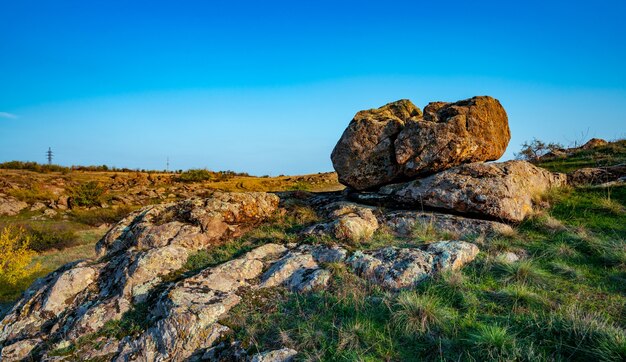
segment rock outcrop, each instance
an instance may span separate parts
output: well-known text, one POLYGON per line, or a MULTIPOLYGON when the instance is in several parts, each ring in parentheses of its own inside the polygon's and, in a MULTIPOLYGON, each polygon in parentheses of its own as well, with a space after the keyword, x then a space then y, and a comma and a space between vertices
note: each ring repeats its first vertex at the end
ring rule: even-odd
POLYGON ((408 100, 401 100, 376 109, 358 112, 346 129, 332 152, 331 157, 340 182, 357 190, 365 190, 419 175, 427 175, 465 163, 498 159, 503 154, 510 139, 510 134, 506 112, 497 99, 485 96, 481 96, 453 103, 437 102, 430 103, 425 109, 424 114, 408 100))
POLYGON ((329 221, 311 226, 304 230, 305 235, 325 236, 340 240, 351 241, 357 241, 371 238, 375 231, 380 227, 377 218, 374 213, 373 208, 343 201, 326 205, 323 211, 329 221))
POLYGON ((367 252, 356 252, 346 261, 357 274, 367 278, 389 289, 397 289, 411 287, 428 277, 447 270, 455 270, 474 259, 480 250, 473 244, 461 241, 442 241, 429 244, 423 249, 415 248, 402 248, 388 247, 383 249, 367 252))
POLYGON ((513 233, 513 229, 510 225, 496 221, 468 218, 456 215, 447 214, 432 212, 410 211, 406 210, 400 210, 387 212, 381 216, 381 224, 397 236, 411 236, 415 231, 426 230, 432 230, 441 234, 449 234, 459 238, 471 236, 488 236, 509 235, 513 233))
POLYGON ((17 214, 21 211, 29 206, 26 202, 21 201, 11 196, 0 196, 0 216, 12 216, 17 214))
POLYGON ((493 163, 489 164, 475 163, 459 166, 425 178, 399 184, 389 185, 381 188, 378 193, 371 195, 354 194, 353 197, 365 202, 383 202, 399 204, 415 208, 428 208, 496 220, 512 222, 520 222, 533 211, 533 199, 553 187, 564 186, 567 182, 565 174, 553 173, 524 161, 509 161, 502 163, 493 163))
POLYGON ((626 180, 626 163, 612 166, 592 168, 582 168, 572 172, 567 175, 568 184, 575 186, 597 185, 622 180, 626 180))
POLYGON ((43 343, 59 345, 97 331, 108 321, 118 320, 135 305, 145 301, 156 286, 163 283, 163 278, 173 272, 182 268, 191 252, 217 243, 240 234, 248 228, 270 217, 278 207, 279 200, 276 195, 261 193, 229 193, 215 192, 212 197, 205 199, 191 199, 180 202, 146 207, 128 216, 109 231, 96 247, 102 259, 69 264, 39 280, 26 291, 23 297, 4 318, 0 324, 0 344, 8 351, 26 351, 28 346, 35 347, 43 343))

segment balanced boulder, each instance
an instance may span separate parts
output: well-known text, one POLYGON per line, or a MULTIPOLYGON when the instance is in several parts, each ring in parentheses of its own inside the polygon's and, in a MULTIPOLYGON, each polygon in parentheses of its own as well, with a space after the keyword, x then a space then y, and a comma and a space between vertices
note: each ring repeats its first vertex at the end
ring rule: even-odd
POLYGON ((357 190, 365 190, 417 176, 424 176, 466 163, 494 160, 500 158, 504 152, 510 139, 510 132, 506 112, 497 99, 486 96, 480 96, 454 103, 434 102, 426 106, 424 114, 408 100, 401 100, 376 109, 358 112, 350 123, 332 152, 331 158, 340 182, 357 190))

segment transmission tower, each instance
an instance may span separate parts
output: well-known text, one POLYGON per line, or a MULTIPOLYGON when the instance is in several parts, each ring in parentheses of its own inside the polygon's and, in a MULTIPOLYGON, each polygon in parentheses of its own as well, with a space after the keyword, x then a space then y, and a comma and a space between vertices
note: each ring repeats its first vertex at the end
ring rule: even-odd
POLYGON ((46 153, 47 158, 49 166, 50 165, 52 164, 53 154, 53 153, 50 147, 49 147, 48 151, 46 153))
POLYGON ((167 157, 166 166, 166 171, 169 172, 169 157, 167 157))

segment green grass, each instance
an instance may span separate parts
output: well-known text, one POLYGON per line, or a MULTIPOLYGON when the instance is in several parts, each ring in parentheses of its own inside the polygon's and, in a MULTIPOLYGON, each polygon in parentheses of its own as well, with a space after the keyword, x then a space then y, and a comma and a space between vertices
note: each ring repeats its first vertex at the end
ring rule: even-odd
POLYGON ((583 167, 595 167, 615 165, 626 162, 626 140, 620 140, 618 141, 609 143, 608 145, 595 148, 588 150, 580 150, 571 155, 549 159, 542 160, 536 163, 537 165, 555 172, 562 172, 567 173, 583 167))
MULTIPOLYGON (((330 286, 326 291, 297 295, 279 289, 250 292, 223 322, 235 330, 234 338, 244 342, 244 347, 253 352, 286 346, 300 351, 299 360, 415 361, 422 360, 493 360, 620 361, 626 359, 626 270, 624 213, 618 208, 607 209, 605 200, 610 196, 615 204, 626 206, 626 193, 623 186, 611 190, 590 188, 566 189, 553 193, 549 199, 553 205, 545 217, 536 217, 521 224, 515 234, 481 241, 481 253, 476 261, 459 271, 449 272, 420 284, 416 288, 398 293, 386 292, 349 272, 341 263, 328 266, 333 275, 330 286), (520 251, 525 257, 516 263, 504 263, 496 257, 504 250, 520 251)), ((412 240, 398 239, 383 231, 361 246, 374 247, 385 244, 410 245, 412 240)), ((416 230, 415 245, 423 242, 419 237, 432 236, 428 230, 416 230)))

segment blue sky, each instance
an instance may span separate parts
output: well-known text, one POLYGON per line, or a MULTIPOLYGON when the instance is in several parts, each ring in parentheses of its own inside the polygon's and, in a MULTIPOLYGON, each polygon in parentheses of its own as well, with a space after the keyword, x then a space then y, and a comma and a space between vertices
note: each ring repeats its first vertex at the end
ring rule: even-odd
POLYGON ((229 169, 257 174, 298 174, 332 170, 329 153, 355 112, 406 97, 422 108, 430 101, 452 101, 485 94, 499 98, 508 113, 513 137, 504 158, 511 158, 523 141, 534 137, 566 144, 592 137, 615 138, 626 137, 626 1, 582 1, 469 2, 453 1, 170 1, 0 1, 0 161, 21 160, 45 161, 44 152, 51 146, 59 164, 106 164, 119 167, 164 169, 167 156, 173 169, 198 168, 229 169))

